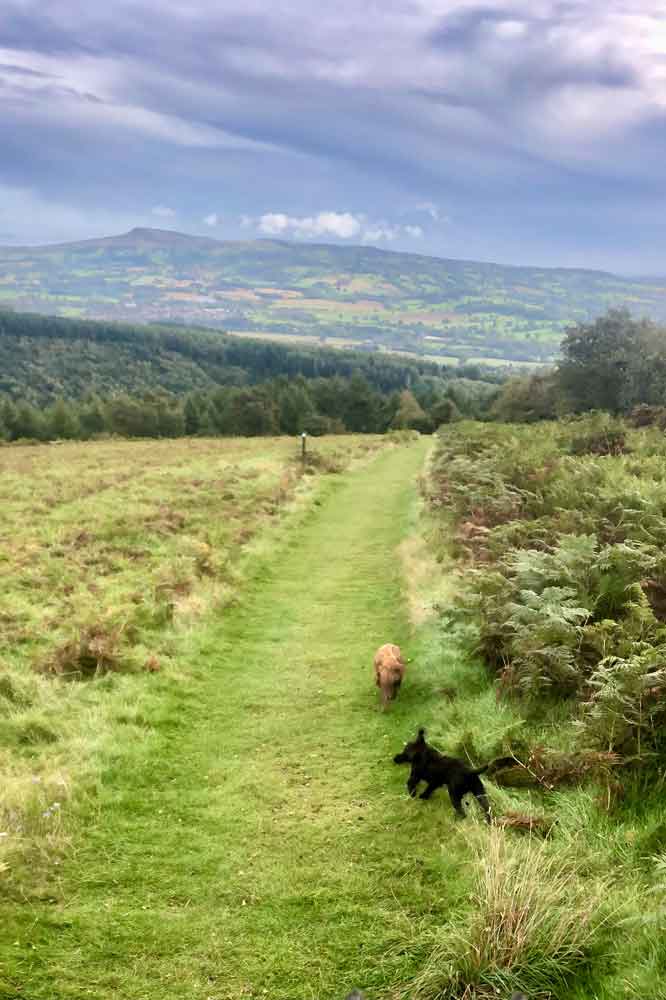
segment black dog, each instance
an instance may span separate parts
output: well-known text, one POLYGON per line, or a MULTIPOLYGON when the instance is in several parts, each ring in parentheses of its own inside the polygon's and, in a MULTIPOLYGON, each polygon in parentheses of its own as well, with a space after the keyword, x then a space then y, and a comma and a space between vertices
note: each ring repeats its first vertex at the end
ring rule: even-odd
MULTIPOLYGON (((491 822, 489 801, 479 775, 487 770, 491 764, 473 770, 463 759, 442 755, 425 741, 425 729, 419 729, 416 740, 406 744, 402 752, 394 756, 394 764, 411 763, 411 770, 407 785, 410 796, 415 797, 418 784, 423 780, 428 785, 419 797, 425 800, 430 798, 435 790, 443 785, 447 786, 452 804, 457 814, 462 817, 466 816, 462 807, 462 799, 466 793, 473 793, 484 812, 487 823, 491 822)), ((490 762, 496 768, 515 764, 514 759, 509 757, 490 762)))

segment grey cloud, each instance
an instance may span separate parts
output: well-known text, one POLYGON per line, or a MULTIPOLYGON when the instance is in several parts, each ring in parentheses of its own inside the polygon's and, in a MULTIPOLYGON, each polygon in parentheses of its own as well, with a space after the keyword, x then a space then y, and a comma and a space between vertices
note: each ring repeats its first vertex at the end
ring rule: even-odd
POLYGON ((524 10, 483 6, 475 6, 453 11, 442 19, 441 23, 428 34, 428 42, 432 45, 443 48, 454 47, 458 48, 465 47, 477 40, 485 25, 505 21, 524 19, 524 10))
POLYGON ((0 72, 7 73, 11 75, 42 79, 53 79, 52 74, 44 73, 30 68, 12 64, 0 63, 0 72))
MULTIPOLYGON (((534 220, 548 217, 545 197, 562 205, 562 228, 575 226, 571 208, 589 197, 590 188, 612 193, 617 182, 662 191, 659 167, 644 154, 659 147, 664 130, 657 87, 648 76, 660 53, 640 49, 641 27, 633 27, 622 1, 468 3, 450 0, 446 17, 434 16, 441 3, 345 0, 315 8, 304 0, 245 0, 242 11, 228 0, 191 0, 187 7, 151 0, 117 0, 105 6, 77 0, 5 0, 0 28, 0 57, 4 66, 3 126, 11 133, 0 164, 0 178, 94 204, 112 184, 114 203, 121 205, 171 204, 203 226, 213 204, 227 217, 231 211, 256 217, 277 211, 301 220, 319 212, 324 205, 395 223, 394 204, 433 202, 480 230, 508 231, 488 207, 498 203, 533 238, 534 220)), ((456 228, 443 227, 442 241, 456 238, 456 228)), ((644 0, 644 14, 656 9, 656 0, 644 0)))
POLYGON ((0 46, 21 51, 36 51, 48 53, 82 51, 85 47, 60 26, 55 18, 49 17, 49 13, 42 8, 41 15, 35 5, 31 10, 29 5, 17 4, 9 0, 3 2, 3 15, 0 24, 0 46))
POLYGON ((106 102, 94 94, 56 83, 46 83, 31 87, 23 86, 3 77, 0 68, 0 86, 3 92, 4 99, 8 101, 16 100, 25 103, 32 103, 41 106, 53 106, 62 101, 78 101, 101 105, 106 102))
POLYGON ((463 52, 470 71, 462 77, 460 90, 422 90, 424 96, 450 103, 461 102, 476 106, 503 107, 505 118, 514 115, 521 105, 515 102, 540 100, 545 93, 564 86, 591 85, 613 89, 635 88, 639 81, 637 67, 631 63, 632 54, 622 50, 621 39, 615 44, 607 43, 598 50, 593 46, 575 51, 567 35, 578 34, 582 40, 589 31, 591 5, 582 6, 566 5, 566 17, 562 21, 563 5, 553 8, 549 16, 534 14, 523 6, 494 7, 478 6, 455 12, 445 18, 428 37, 428 44, 444 54, 463 52), (506 24, 518 24, 524 29, 514 37, 498 38, 488 34, 488 27, 497 28, 506 24))

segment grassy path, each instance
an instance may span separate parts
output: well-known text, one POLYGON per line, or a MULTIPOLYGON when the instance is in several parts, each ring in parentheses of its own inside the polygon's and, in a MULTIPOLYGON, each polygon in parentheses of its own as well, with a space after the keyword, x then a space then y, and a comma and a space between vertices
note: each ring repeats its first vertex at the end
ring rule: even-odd
POLYGON ((192 637, 183 657, 185 679, 155 678, 160 693, 152 713, 119 726, 119 744, 94 799, 82 807, 78 842, 46 897, 16 906, 9 916, 11 942, 2 931, 9 976, 0 994, 25 1000, 111 1000, 230 1000, 241 996, 285 1000, 341 998, 356 982, 375 1000, 387 984, 411 972, 417 959, 406 946, 421 920, 441 914, 452 902, 441 898, 450 863, 440 845, 452 824, 448 810, 431 811, 428 820, 403 794, 405 775, 390 760, 419 716, 418 683, 407 683, 393 713, 379 714, 371 674, 371 655, 381 641, 409 642, 400 566, 395 549, 407 532, 415 479, 426 453, 424 443, 385 452, 364 468, 341 478, 246 589, 242 604, 192 637))

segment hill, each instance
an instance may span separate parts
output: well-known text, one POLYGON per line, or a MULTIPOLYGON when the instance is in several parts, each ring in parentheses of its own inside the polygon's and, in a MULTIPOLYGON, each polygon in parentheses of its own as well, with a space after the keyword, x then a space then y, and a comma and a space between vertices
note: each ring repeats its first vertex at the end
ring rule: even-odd
POLYGON ((666 320, 666 279, 629 279, 594 270, 505 266, 384 251, 372 247, 302 244, 271 240, 225 242, 156 229, 135 229, 123 235, 49 246, 0 248, 0 304, 22 311, 144 323, 168 321, 224 329, 232 333, 361 348, 367 351, 400 350, 443 361, 487 360, 543 363, 555 358, 563 329, 572 322, 590 320, 611 306, 627 304, 634 312, 666 320))
POLYGON ((362 374, 373 389, 386 394, 414 385, 424 379, 441 383, 452 374, 477 379, 483 370, 445 368, 430 361, 324 348, 306 343, 301 347, 251 339, 239 339, 220 332, 156 325, 135 325, 0 311, 0 394, 39 404, 61 397, 76 400, 93 393, 106 396, 121 392, 137 395, 158 390, 180 395, 225 386, 253 385, 280 376, 327 379, 362 374))

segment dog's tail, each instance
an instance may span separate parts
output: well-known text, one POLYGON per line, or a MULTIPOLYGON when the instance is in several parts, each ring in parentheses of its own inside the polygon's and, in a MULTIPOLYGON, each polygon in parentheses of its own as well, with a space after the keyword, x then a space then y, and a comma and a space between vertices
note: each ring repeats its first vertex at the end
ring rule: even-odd
POLYGON ((513 766, 520 765, 520 763, 514 756, 506 756, 508 757, 497 758, 491 761, 474 771, 475 774, 479 775, 491 769, 494 771, 513 766))

